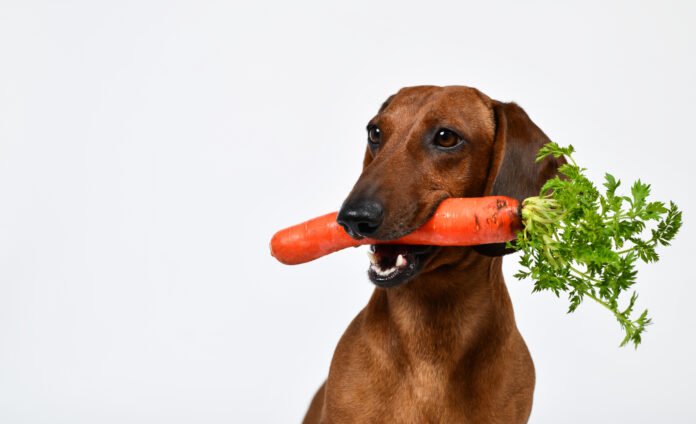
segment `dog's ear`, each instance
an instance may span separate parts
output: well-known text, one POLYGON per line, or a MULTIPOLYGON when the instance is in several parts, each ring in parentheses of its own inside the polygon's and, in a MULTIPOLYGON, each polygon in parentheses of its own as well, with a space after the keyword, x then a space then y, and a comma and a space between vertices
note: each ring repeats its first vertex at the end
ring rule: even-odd
MULTIPOLYGON (((514 103, 505 103, 494 101, 493 105, 496 124, 494 145, 485 194, 490 195, 503 195, 517 199, 520 203, 526 198, 539 195, 540 189, 546 181, 556 175, 558 167, 566 161, 562 158, 547 157, 540 162, 536 162, 536 156, 540 148, 550 140, 544 133, 529 117, 523 109, 514 103)), ((476 251, 488 256, 498 256, 512 252, 511 248, 506 250, 503 243, 477 246, 476 251)))
POLYGON ((496 123, 496 127, 492 161, 489 169, 488 182, 486 189, 486 195, 502 195, 514 198, 520 202, 526 198, 538 195, 541 188, 548 179, 553 177, 564 160, 548 157, 537 163, 535 159, 540 148, 551 140, 544 133, 529 117, 523 109, 514 103, 508 103, 494 102, 494 111, 496 123))

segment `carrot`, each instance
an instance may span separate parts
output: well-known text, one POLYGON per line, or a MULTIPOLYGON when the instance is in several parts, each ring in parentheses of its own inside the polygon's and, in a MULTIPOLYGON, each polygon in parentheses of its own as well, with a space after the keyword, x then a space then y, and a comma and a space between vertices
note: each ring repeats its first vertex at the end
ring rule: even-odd
POLYGON ((336 221, 337 212, 331 213, 279 231, 272 237, 270 245, 271 253, 280 262, 290 265, 305 263, 345 248, 369 244, 398 244, 456 246, 466 246, 491 243, 504 242, 515 239, 518 231, 522 229, 519 201, 503 196, 488 196, 476 198, 452 198, 444 200, 436 210, 432 218, 415 231, 397 240, 384 241, 366 238, 359 240, 352 239, 336 221))

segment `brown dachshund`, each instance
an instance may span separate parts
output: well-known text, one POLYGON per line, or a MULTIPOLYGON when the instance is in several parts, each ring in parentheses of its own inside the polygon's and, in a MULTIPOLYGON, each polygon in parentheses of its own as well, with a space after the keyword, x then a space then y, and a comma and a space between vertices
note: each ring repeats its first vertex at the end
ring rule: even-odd
MULTIPOLYGON (((307 423, 526 423, 531 411, 535 378, 533 362, 515 323, 512 305, 501 271, 504 246, 440 247, 372 245, 368 277, 377 286, 369 302, 348 327, 336 347, 327 380, 317 392, 303 422, 307 423)), ((535 164, 535 152, 549 140, 517 104, 494 101, 474 88, 423 86, 404 88, 388 99, 367 126, 368 140, 363 172, 339 212, 338 221, 354 238, 368 237, 381 240, 397 239, 424 224, 444 198, 507 195, 520 200, 538 194, 543 183, 555 174, 560 162, 551 158, 535 164)))

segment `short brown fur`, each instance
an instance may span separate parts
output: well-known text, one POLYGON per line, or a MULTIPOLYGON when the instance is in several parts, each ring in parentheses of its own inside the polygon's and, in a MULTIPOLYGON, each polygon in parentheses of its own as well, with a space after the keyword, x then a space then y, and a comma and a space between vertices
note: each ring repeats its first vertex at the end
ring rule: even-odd
MULTIPOLYGON (((376 288, 367 305, 351 323, 340 340, 334 354, 327 380, 316 394, 304 419, 305 423, 527 423, 531 410, 535 378, 533 362, 516 325, 510 298, 502 274, 502 257, 483 255, 491 249, 437 248, 412 280, 393 288, 376 288)), ((362 173, 347 200, 367 196, 379 199, 384 204, 385 218, 374 238, 393 239, 410 232, 426 221, 443 198, 501 194, 521 199, 537 194, 543 182, 556 172, 559 161, 534 162, 535 151, 549 140, 518 105, 494 101, 474 88, 421 86, 405 88, 388 99, 370 123, 380 125, 384 138, 378 150, 367 149, 362 173), (467 141, 460 150, 445 153, 433 150, 428 144, 429 134, 442 126, 454 130, 467 141)))

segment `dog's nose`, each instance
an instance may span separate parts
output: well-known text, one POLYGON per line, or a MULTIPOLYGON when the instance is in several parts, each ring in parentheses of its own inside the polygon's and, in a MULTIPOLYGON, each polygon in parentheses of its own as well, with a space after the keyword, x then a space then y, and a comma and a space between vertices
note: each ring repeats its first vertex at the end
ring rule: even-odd
POLYGON ((337 217, 337 221, 346 231, 350 236, 357 239, 370 236, 376 232, 383 220, 384 214, 384 210, 382 204, 376 201, 370 200, 364 200, 343 205, 337 217))

